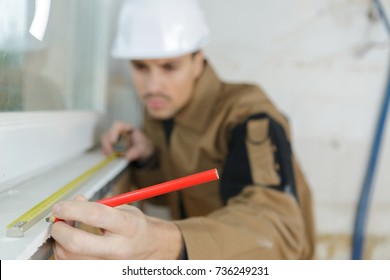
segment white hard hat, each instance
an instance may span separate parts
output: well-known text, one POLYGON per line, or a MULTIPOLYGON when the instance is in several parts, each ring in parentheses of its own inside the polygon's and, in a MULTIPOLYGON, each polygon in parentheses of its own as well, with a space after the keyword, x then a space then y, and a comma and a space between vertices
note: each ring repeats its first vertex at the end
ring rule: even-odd
POLYGON ((201 10, 196 0, 125 0, 119 15, 117 33, 111 53, 113 57, 125 59, 146 59, 175 57, 196 51, 205 46, 208 40, 209 31, 201 10))

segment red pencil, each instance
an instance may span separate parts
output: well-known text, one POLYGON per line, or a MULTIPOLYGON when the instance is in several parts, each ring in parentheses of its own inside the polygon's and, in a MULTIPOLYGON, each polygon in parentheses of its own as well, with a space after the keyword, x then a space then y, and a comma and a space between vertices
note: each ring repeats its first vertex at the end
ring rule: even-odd
MULTIPOLYGON (((218 173, 216 169, 212 169, 207 171, 206 171, 184 177, 170 181, 148 187, 126 193, 103 199, 96 201, 98 202, 111 207, 114 207, 135 202, 171 192, 183 189, 204 183, 212 181, 219 179, 218 173)), ((61 219, 55 218, 53 222, 61 221, 61 219)))

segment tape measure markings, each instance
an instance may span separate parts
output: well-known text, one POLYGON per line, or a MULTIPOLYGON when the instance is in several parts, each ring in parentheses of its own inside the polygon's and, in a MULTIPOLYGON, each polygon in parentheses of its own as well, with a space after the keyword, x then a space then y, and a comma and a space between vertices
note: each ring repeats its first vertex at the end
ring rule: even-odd
POLYGON ((79 188, 83 182, 100 169, 117 158, 115 154, 113 154, 91 168, 73 180, 45 199, 23 214, 12 222, 7 226, 7 237, 23 237, 25 231, 26 231, 49 214, 53 205, 67 196, 71 194, 79 188))

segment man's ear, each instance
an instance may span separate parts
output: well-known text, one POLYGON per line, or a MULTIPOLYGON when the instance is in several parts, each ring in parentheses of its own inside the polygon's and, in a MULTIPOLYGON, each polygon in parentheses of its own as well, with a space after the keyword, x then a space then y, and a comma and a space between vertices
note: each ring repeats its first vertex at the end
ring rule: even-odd
POLYGON ((195 77, 196 79, 200 77, 201 73, 203 72, 204 66, 204 55, 202 51, 199 51, 195 53, 193 58, 194 62, 194 71, 195 77))

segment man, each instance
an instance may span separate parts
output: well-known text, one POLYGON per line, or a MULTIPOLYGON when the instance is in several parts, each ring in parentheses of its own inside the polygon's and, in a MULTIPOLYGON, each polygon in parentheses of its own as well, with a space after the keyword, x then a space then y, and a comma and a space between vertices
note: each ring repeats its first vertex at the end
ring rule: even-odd
POLYGON ((147 216, 132 205, 115 209, 97 203, 87 202, 82 196, 72 201, 61 202, 53 207, 53 215, 69 222, 57 222, 52 227, 51 234, 56 241, 55 252, 57 258, 91 259, 95 258, 138 259, 311 259, 314 252, 314 236, 310 192, 291 151, 289 130, 287 122, 258 87, 244 84, 236 85, 221 82, 205 59, 201 50, 207 41, 208 31, 196 2, 191 0, 135 0, 125 2, 119 20, 119 28, 113 51, 114 56, 130 61, 133 82, 138 95, 145 108, 144 122, 142 130, 125 123, 116 123, 102 138, 103 151, 107 154, 113 153, 112 146, 122 132, 130 132, 131 145, 124 155, 130 162, 131 179, 139 188, 214 168, 219 169, 221 180, 158 197, 154 202, 170 206, 174 221, 167 221, 147 216), (74 220, 102 229, 102 235, 94 235, 73 227, 74 220))

